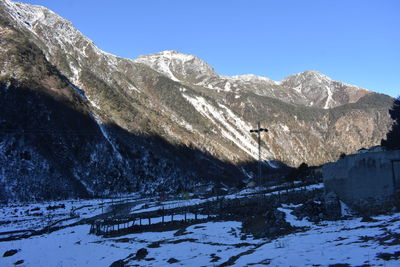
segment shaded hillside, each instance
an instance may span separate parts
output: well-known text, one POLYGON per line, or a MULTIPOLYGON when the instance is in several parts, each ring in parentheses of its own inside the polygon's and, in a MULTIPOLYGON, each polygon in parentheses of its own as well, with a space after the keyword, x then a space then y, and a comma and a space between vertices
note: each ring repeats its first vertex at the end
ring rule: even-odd
POLYGON ((17 199, 21 200, 78 197, 124 193, 138 191, 147 192, 184 190, 197 182, 215 180, 224 180, 233 184, 242 176, 235 166, 218 160, 207 154, 187 147, 170 144, 158 136, 133 134, 112 123, 104 124, 90 111, 88 102, 82 93, 71 86, 66 78, 47 62, 40 50, 33 44, 27 41, 16 31, 9 27, 3 27, 2 46, 4 52, 1 56, 2 67, 7 64, 13 66, 14 73, 8 77, 2 76, 0 82, 0 164, 1 168, 0 199, 17 199))

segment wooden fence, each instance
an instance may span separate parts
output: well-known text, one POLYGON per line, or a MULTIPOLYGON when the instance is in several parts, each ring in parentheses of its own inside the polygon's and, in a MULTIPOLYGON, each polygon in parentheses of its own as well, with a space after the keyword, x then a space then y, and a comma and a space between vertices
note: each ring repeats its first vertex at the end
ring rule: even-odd
POLYGON ((122 216, 114 216, 110 215, 109 217, 102 219, 98 219, 91 222, 90 233, 98 235, 111 236, 143 231, 169 228, 182 227, 180 226, 206 221, 212 218, 216 217, 216 215, 211 213, 211 209, 208 209, 208 205, 195 205, 195 206, 172 208, 174 209, 161 209, 153 211, 138 213, 134 213, 122 216))
MULTIPOLYGON (((222 198, 196 205, 183 207, 179 207, 171 209, 161 209, 138 213, 132 213, 121 216, 117 216, 112 214, 105 218, 97 219, 91 221, 90 233, 107 236, 115 236, 138 232, 177 229, 186 225, 219 219, 233 219, 240 220, 249 209, 256 206, 261 207, 260 210, 266 211, 270 207, 273 202, 280 202, 283 196, 278 194, 272 194, 270 195, 263 195, 232 199, 224 199, 222 198)), ((287 192, 286 197, 295 193, 301 193, 301 191, 287 192)))

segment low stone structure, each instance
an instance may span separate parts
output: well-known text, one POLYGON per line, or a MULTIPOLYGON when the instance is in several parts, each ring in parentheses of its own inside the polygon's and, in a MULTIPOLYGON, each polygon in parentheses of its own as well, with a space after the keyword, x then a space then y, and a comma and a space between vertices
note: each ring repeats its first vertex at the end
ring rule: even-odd
POLYGON ((366 213, 372 212, 389 204, 392 204, 395 199, 399 197, 400 187, 400 149, 393 151, 371 152, 359 154, 349 155, 335 162, 323 165, 323 175, 325 187, 325 196, 330 200, 326 202, 332 204, 332 196, 334 195, 340 200, 356 211, 366 213))

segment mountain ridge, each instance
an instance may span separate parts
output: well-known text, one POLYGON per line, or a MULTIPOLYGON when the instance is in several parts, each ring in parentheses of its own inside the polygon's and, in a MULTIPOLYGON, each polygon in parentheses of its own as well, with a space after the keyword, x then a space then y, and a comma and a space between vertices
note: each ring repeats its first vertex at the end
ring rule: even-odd
MULTIPOLYGON (((107 61, 112 62, 111 66, 116 65, 118 60, 127 60, 146 64, 153 69, 165 75, 175 81, 180 81, 171 72, 165 64, 155 63, 164 68, 158 68, 146 59, 153 58, 158 56, 159 60, 173 60, 179 62, 177 59, 188 58, 197 62, 191 70, 200 71, 205 70, 206 77, 190 77, 190 81, 210 89, 223 90, 230 90, 236 86, 231 83, 239 82, 239 86, 244 87, 240 80, 238 81, 234 79, 242 75, 230 76, 224 76, 217 74, 213 68, 204 61, 195 56, 178 52, 174 50, 169 50, 160 52, 153 54, 140 56, 135 59, 124 59, 115 55, 105 52, 95 46, 93 42, 73 27, 72 23, 44 7, 31 5, 22 3, 14 3, 8 0, 4 3, 11 9, 14 18, 19 20, 21 26, 27 28, 36 35, 39 35, 34 29, 38 23, 43 22, 58 32, 58 36, 63 36, 63 41, 58 38, 53 38, 64 50, 66 45, 75 45, 77 40, 82 39, 85 44, 83 48, 84 54, 87 46, 91 46, 95 53, 103 54, 107 61), (32 12, 36 15, 33 23, 30 15, 32 12), (56 22, 61 20, 61 24, 56 22), (20 7, 19 11, 15 9, 20 7)), ((335 81, 324 75, 318 72, 320 77, 326 77, 325 84, 327 80, 337 83, 337 87, 347 87, 346 90, 351 92, 350 88, 356 90, 362 89, 360 93, 353 93, 351 98, 344 101, 333 101, 330 99, 335 93, 326 89, 324 93, 325 104, 322 103, 322 99, 317 99, 314 97, 309 98, 309 94, 303 95, 295 95, 300 91, 294 92, 287 92, 284 94, 273 92, 273 86, 276 86, 283 83, 287 84, 287 80, 296 77, 300 77, 304 74, 312 73, 312 71, 305 71, 303 72, 291 75, 278 82, 273 81, 269 78, 255 75, 256 77, 269 79, 269 82, 260 84, 264 87, 272 87, 268 89, 268 94, 272 94, 276 98, 294 103, 304 104, 310 106, 317 105, 326 108, 338 106, 347 102, 356 102, 360 97, 366 93, 365 89, 335 81)), ((77 80, 79 66, 69 64, 70 72, 75 75, 75 80, 77 80)), ((287 86, 287 88, 293 89, 298 86, 287 86)), ((179 74, 185 76, 185 73, 178 72, 179 74)), ((256 92, 261 93, 260 88, 256 92)), ((49 49, 53 47, 50 44, 49 49)))
MULTIPOLYGON (((0 180, 8 198, 19 189, 8 184, 14 179, 25 185, 31 178, 26 174, 20 174, 29 166, 37 171, 35 178, 43 184, 52 179, 67 181, 73 177, 81 184, 79 192, 86 191, 85 195, 98 195, 132 191, 153 192, 157 190, 173 191, 207 181, 223 180, 232 184, 256 175, 251 166, 258 158, 257 138, 249 132, 259 121, 270 131, 261 138, 263 160, 296 166, 304 162, 313 166, 334 160, 342 153, 352 153, 360 148, 379 144, 391 125, 388 111, 392 102, 391 98, 333 80, 314 71, 289 76, 278 83, 267 78, 253 75, 226 76, 218 75, 211 66, 195 56, 169 51, 141 57, 135 60, 120 58, 102 51, 64 19, 46 8, 8 1, 0 2, 1 68, 0 78, 2 103, 13 102, 17 113, 30 107, 18 103, 26 89, 35 97, 30 101, 36 112, 50 114, 72 114, 76 108, 86 114, 83 118, 97 134, 94 140, 62 137, 50 138, 57 149, 62 148, 62 156, 68 159, 66 167, 58 162, 59 156, 45 143, 24 142, 24 135, 15 136, 5 133, 0 141, 1 164, 6 173, 0 180), (32 155, 18 171, 11 166, 19 166, 18 158, 27 151, 32 155), (43 160, 58 176, 46 175, 43 168, 37 165, 43 160), (59 96, 60 92, 69 96, 65 104, 59 96), (76 153, 76 146, 83 146, 82 156, 76 153), (40 96, 44 91, 50 98, 40 96)), ((65 120, 63 125, 55 122, 55 117, 43 115, 44 121, 31 120, 40 129, 52 124, 55 135, 70 127, 72 132, 80 132, 73 120, 65 120)), ((0 115, 1 123, 26 131, 22 126, 15 126, 13 112, 0 115)), ((271 179, 281 171, 265 164, 263 173, 271 179)), ((32 112, 18 121, 28 120, 32 112)), ((71 189, 75 182, 69 182, 71 189)))
MULTIPOLYGON (((243 88, 243 83, 250 82, 260 83, 265 87, 274 87, 282 85, 288 89, 292 89, 301 94, 303 86, 302 80, 311 80, 311 84, 307 84, 307 87, 313 86, 323 89, 322 85, 335 83, 335 87, 346 87, 347 93, 352 95, 348 102, 353 103, 366 94, 371 93, 368 90, 352 85, 336 81, 325 75, 315 70, 309 70, 288 76, 280 81, 275 81, 267 77, 249 74, 229 76, 219 75, 213 68, 200 58, 192 55, 181 53, 175 50, 169 50, 160 52, 153 54, 141 56, 133 62, 139 62, 147 65, 153 69, 162 73, 173 80, 179 82, 187 80, 198 85, 211 89, 223 90, 228 91, 232 90, 232 84, 236 83, 240 83, 243 88), (197 69, 199 76, 193 77, 183 77, 183 79, 178 79, 174 73, 178 73, 185 76, 186 72, 182 66, 180 72, 175 69, 173 65, 177 62, 183 66, 192 60, 199 63, 190 69, 197 69), (220 80, 219 82, 224 84, 223 86, 215 87, 215 79, 220 80)), ((332 92, 330 88, 326 87, 326 102, 322 107, 326 109, 332 107, 339 106, 346 103, 340 102, 336 103, 332 98, 336 92, 332 92)), ((305 103, 301 99, 297 101, 300 105, 305 103)), ((310 101, 307 106, 313 106, 314 101, 310 101)), ((297 96, 300 98, 305 96, 297 96)))

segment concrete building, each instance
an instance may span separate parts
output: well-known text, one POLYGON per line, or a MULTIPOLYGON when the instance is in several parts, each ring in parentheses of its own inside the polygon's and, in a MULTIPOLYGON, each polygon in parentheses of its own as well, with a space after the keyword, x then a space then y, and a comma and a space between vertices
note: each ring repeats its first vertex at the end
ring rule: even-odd
POLYGON ((323 165, 323 176, 325 187, 325 194, 328 205, 332 204, 332 199, 340 200, 356 211, 368 213, 392 203, 400 196, 400 150, 391 151, 371 152, 359 154, 349 155, 335 162, 323 165))

